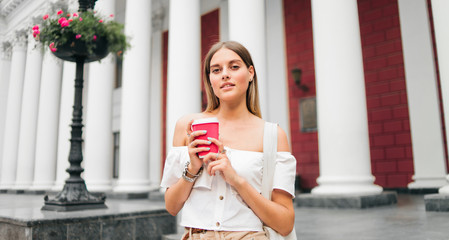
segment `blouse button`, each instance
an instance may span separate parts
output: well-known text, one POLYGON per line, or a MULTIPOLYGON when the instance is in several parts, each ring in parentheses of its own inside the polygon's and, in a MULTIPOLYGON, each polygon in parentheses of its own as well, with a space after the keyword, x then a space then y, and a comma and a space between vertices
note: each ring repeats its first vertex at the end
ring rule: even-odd
POLYGON ((225 198, 223 196, 219 196, 219 199, 222 200, 225 198))
POLYGON ((220 225, 220 223, 218 222, 216 222, 216 226, 219 227, 220 225))

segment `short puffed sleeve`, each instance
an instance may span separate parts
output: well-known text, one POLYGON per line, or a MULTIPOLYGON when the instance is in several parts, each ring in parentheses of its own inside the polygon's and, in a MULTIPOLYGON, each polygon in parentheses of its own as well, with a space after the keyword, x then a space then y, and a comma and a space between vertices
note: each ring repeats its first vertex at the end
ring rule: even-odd
POLYGON ((295 195, 295 188, 294 183, 295 185, 296 167, 296 159, 291 153, 287 152, 277 152, 276 157, 276 162, 274 175, 273 182, 273 189, 280 189, 288 192, 294 199, 295 195))
POLYGON ((162 188, 167 188, 171 186, 177 182, 181 178, 182 174, 185 164, 189 159, 188 151, 186 145, 181 147, 174 147, 168 152, 165 163, 161 185, 162 188))

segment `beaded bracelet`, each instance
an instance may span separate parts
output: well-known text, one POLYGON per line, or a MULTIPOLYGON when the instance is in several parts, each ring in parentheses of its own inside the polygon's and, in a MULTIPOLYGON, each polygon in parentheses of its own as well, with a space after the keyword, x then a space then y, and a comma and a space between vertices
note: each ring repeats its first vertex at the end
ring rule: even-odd
POLYGON ((193 174, 188 171, 188 166, 190 163, 188 160, 185 165, 185 166, 182 176, 186 181, 190 182, 194 182, 201 174, 203 170, 203 168, 202 166, 197 174, 193 174), (188 174, 190 175, 194 177, 190 177, 186 174, 188 174))

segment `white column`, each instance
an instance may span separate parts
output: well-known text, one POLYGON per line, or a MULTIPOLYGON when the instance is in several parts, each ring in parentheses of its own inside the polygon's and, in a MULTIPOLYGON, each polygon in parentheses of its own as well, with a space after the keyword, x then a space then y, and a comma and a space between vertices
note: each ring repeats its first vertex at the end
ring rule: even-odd
POLYGON ((219 13, 219 29, 220 41, 228 41, 229 39, 229 19, 228 21, 229 13, 229 5, 228 0, 221 0, 220 3, 219 8, 220 6, 219 13))
POLYGON ((70 165, 68 161, 70 149, 71 127, 73 110, 74 100, 74 82, 76 71, 76 63, 65 61, 63 67, 61 94, 60 110, 58 128, 57 158, 56 169, 56 180, 52 190, 57 191, 62 191, 66 179, 70 177, 66 170, 70 165))
POLYGON ((14 186, 16 178, 16 172, 20 125, 20 118, 22 102, 23 84, 26 60, 27 38, 24 33, 17 33, 17 37, 12 43, 12 48, 11 65, 9 83, 8 97, 6 111, 5 127, 3 147, 2 165, 1 174, 0 188, 5 189, 9 189, 14 186))
POLYGON ((285 36, 284 26, 283 0, 271 0, 266 2, 267 6, 267 59, 267 66, 271 66, 267 70, 267 89, 271 89, 267 92, 268 102, 268 114, 265 114, 267 120, 273 122, 277 123, 285 130, 290 140, 289 107, 289 99, 287 74, 285 36))
POLYGON ((312 194, 378 194, 382 192, 382 187, 373 184, 374 178, 371 173, 369 140, 362 54, 357 5, 357 0, 338 1, 326 0, 312 1, 312 13, 316 80, 319 145, 320 176, 317 180, 319 186, 312 190, 312 194))
POLYGON ((31 190, 50 190, 54 183, 56 178, 56 164, 58 140, 58 126, 59 120, 60 98, 62 75, 62 61, 58 59, 47 49, 45 49, 41 81, 41 85, 39 103, 39 107, 36 144, 34 181, 31 190))
POLYGON ((269 112, 267 97, 267 75, 266 71, 267 67, 266 32, 266 28, 265 1, 257 0, 247 0, 243 1, 239 0, 229 0, 229 6, 228 12, 229 16, 229 40, 237 41, 245 46, 249 51, 252 57, 255 67, 257 75, 261 112, 263 117, 269 116, 269 112))
MULTIPOLYGON (((444 113, 445 116, 446 136, 449 136, 449 28, 446 26, 449 21, 449 1, 443 0, 431 0, 433 20, 435 31, 435 36, 439 70, 440 76, 440 80, 444 113)), ((449 194, 449 184, 439 189, 440 194, 441 193, 449 194)), ((449 175, 447 175, 445 179, 449 180, 449 175)), ((449 145, 447 145, 448 150, 449 152, 449 145)))
POLYGON ((162 149, 162 96, 162 32, 161 32, 163 16, 153 16, 153 27, 157 30, 153 32, 152 41, 152 57, 151 61, 150 106, 150 130, 149 134, 150 138, 149 145, 149 150, 150 164, 149 168, 150 178, 150 184, 152 188, 159 189, 161 177, 162 149))
POLYGON ((126 7, 125 26, 125 34, 131 37, 131 47, 124 57, 123 68, 122 101, 121 117, 120 150, 119 177, 114 191, 121 192, 145 192, 150 190, 149 184, 148 167, 149 158, 148 154, 149 132, 150 73, 151 39, 151 1, 141 0, 139 1, 127 1, 126 7))
POLYGON ((5 128, 6 112, 7 100, 9 85, 10 70, 11 62, 11 46, 9 42, 2 42, 0 48, 0 88, 0 173, 1 171, 1 163, 3 155, 3 148, 5 128))
POLYGON ((201 111, 201 59, 200 55, 201 51, 200 42, 201 44, 200 33, 200 0, 170 0, 169 19, 168 59, 167 108, 166 106, 167 116, 167 121, 166 148, 167 152, 171 149, 176 122, 181 117, 187 114, 196 113, 201 111))
MULTIPOLYGON (((89 84, 85 133, 84 177, 89 191, 100 192, 112 191, 112 184, 113 138, 112 129, 112 95, 114 87, 115 73, 115 56, 110 54, 100 62, 94 62, 89 64, 89 75, 88 80, 89 84)), ((115 14, 115 1, 107 0, 102 0, 96 3, 96 10, 106 16, 111 14, 115 14)))
POLYGON ((401 30, 407 92, 410 120, 410 125, 414 166, 415 173, 413 177, 414 182, 408 185, 409 188, 438 188, 446 185, 446 170, 444 152, 444 147, 440 117, 438 93, 434 59, 427 5, 427 0, 400 0, 398 1, 401 30))
POLYGON ((28 46, 23 91, 21 115, 17 165, 16 184, 15 189, 26 189, 31 186, 33 181, 35 157, 36 135, 40 84, 42 65, 43 50, 41 44, 37 44, 31 33, 28 37, 28 46))

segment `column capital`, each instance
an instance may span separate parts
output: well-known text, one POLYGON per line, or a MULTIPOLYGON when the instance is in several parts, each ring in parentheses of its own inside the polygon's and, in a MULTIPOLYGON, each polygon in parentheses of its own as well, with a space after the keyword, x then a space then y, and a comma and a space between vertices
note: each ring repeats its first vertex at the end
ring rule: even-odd
MULTIPOLYGON (((74 3, 74 0, 57 0, 53 2, 50 5, 51 10, 54 11, 61 10, 59 9, 67 10, 69 7, 72 8, 74 3)), ((76 8, 75 10, 77 10, 76 8)))
POLYGON ((68 11, 73 12, 74 12, 78 11, 79 7, 79 5, 78 0, 69 0, 67 4, 68 5, 67 8, 68 6, 68 11))
POLYGON ((40 41, 36 41, 33 36, 32 34, 28 34, 28 54, 29 54, 37 52, 43 53, 43 45, 40 41))
POLYGON ((6 41, 5 41, 1 43, 0 49, 1 59, 4 60, 10 60, 11 58, 12 47, 10 42, 6 41))
POLYGON ((152 26, 153 32, 154 32, 162 31, 162 29, 166 12, 166 10, 160 0, 153 2, 153 8, 154 10, 152 12, 152 26))
POLYGON ((27 47, 27 35, 25 30, 19 30, 15 32, 15 35, 14 40, 12 44, 13 51, 25 51, 27 47))
POLYGON ((62 67, 63 63, 63 61, 55 56, 51 53, 48 47, 45 47, 44 50, 44 54, 43 61, 48 63, 52 63, 57 65, 57 67, 62 67))

